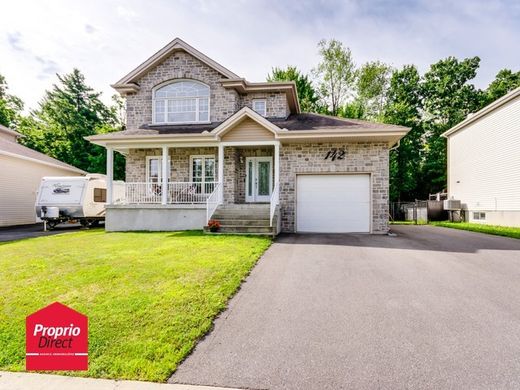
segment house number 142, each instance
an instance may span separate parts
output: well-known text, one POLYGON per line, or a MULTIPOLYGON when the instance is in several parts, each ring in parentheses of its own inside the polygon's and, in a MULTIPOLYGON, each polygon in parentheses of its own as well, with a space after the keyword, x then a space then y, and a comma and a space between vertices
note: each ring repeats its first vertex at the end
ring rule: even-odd
POLYGON ((345 157, 345 150, 343 149, 339 149, 333 148, 328 151, 324 159, 326 160, 329 159, 332 161, 339 160, 343 160, 345 157))

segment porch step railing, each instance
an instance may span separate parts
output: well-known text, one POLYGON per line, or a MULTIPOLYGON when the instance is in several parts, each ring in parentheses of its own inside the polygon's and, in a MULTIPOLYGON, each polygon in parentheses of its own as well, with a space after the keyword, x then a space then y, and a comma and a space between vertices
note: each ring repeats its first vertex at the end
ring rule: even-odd
POLYGON ((278 206, 279 202, 279 182, 276 182, 273 189, 270 200, 270 224, 271 228, 273 225, 273 221, 274 215, 276 211, 276 207, 278 206))
POLYGON ((213 191, 209 196, 206 201, 207 216, 206 221, 209 221, 217 208, 223 201, 223 190, 222 183, 216 183, 216 184, 213 191))
MULTIPOLYGON (((167 185, 167 204, 204 204, 208 198, 215 190, 217 182, 169 182, 167 185)), ((130 204, 160 204, 162 201, 162 183, 154 182, 141 182, 137 183, 125 183, 125 203, 130 204)))

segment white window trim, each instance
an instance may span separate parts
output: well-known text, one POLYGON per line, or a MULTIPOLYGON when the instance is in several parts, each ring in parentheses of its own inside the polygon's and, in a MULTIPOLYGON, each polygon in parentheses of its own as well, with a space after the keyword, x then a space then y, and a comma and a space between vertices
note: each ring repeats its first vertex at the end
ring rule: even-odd
MULTIPOLYGON (((208 158, 212 158, 216 161, 215 162, 213 169, 213 176, 214 178, 213 182, 218 182, 216 175, 217 171, 216 170, 216 163, 217 163, 215 155, 190 155, 189 177, 191 183, 192 181, 193 183, 193 159, 197 158, 201 158, 205 159, 208 158)), ((205 177, 205 166, 203 163, 203 181, 201 182, 205 183, 206 182, 205 177)))
POLYGON ((267 99, 265 98, 256 98, 252 100, 252 109, 260 115, 264 117, 268 116, 267 115, 267 99), (265 111, 263 113, 259 112, 255 109, 255 103, 258 102, 264 102, 265 111))
MULTIPOLYGON (((146 165, 145 169, 146 183, 151 183, 150 178, 150 173, 149 169, 150 165, 150 160, 154 159, 158 159, 158 179, 157 183, 160 184, 162 181, 162 156, 152 155, 148 156, 146 156, 146 165)), ((171 170, 171 159, 169 155, 168 158, 168 168, 167 177, 170 178, 171 170)))
POLYGON ((152 125, 169 125, 192 124, 211 124, 211 89, 209 85, 197 80, 191 79, 176 79, 164 82, 152 88, 152 125), (167 100, 175 100, 196 99, 196 113, 197 119, 199 116, 199 101, 200 97, 189 97, 161 99, 156 99, 155 95, 157 90, 165 86, 179 82, 186 81, 197 83, 205 86, 210 89, 210 95, 207 97, 208 101, 208 121, 195 121, 173 122, 156 122, 156 118, 155 114, 156 108, 156 100, 165 100, 165 121, 167 118, 168 113, 167 108, 167 100))

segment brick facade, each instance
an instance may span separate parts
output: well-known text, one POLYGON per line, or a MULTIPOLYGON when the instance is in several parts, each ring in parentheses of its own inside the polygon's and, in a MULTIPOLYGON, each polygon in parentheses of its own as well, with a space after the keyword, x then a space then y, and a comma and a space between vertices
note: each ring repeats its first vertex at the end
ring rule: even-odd
POLYGON ((288 116, 289 110, 284 91, 265 94, 250 94, 240 95, 234 89, 224 88, 221 84, 224 76, 187 53, 183 52, 176 52, 137 81, 141 90, 126 97, 127 129, 136 129, 143 125, 152 123, 152 98, 153 88, 163 83, 177 79, 193 79, 207 84, 210 88, 210 122, 221 122, 246 105, 251 108, 252 98, 267 98, 267 116, 281 118, 288 116))
POLYGON ((311 173, 370 173, 372 184, 372 233, 384 233, 388 232, 389 166, 389 156, 387 143, 309 143, 307 144, 284 144, 280 149, 280 196, 282 231, 295 232, 296 186, 296 174, 311 173), (345 159, 333 161, 324 159, 325 155, 332 148, 344 149, 346 153, 345 159))
POLYGON ((271 92, 269 93, 251 93, 246 95, 242 95, 240 99, 240 108, 246 106, 252 109, 252 104, 254 99, 266 99, 266 116, 270 118, 286 118, 290 114, 289 109, 286 103, 286 92, 271 92))
MULTIPOLYGON (((280 149, 280 199, 282 232, 295 232, 296 184, 296 175, 306 173, 370 173, 372 186, 372 233, 384 233, 388 231, 389 168, 388 147, 386 143, 367 143, 333 143, 283 144, 280 149), (323 159, 331 148, 343 149, 347 152, 345 159, 333 161, 323 159)), ((224 204, 245 203, 246 158, 254 156, 274 156, 274 147, 250 148, 226 147, 224 151, 224 204)), ((202 148, 171 148, 169 152, 171 161, 170 172, 170 181, 189 181, 189 163, 191 155, 214 155, 218 161, 218 150, 214 147, 202 148)), ((126 174, 127 182, 144 182, 146 178, 145 170, 146 156, 163 154, 161 149, 131 149, 127 157, 126 174)))
MULTIPOLYGON (((195 155, 214 155, 217 163, 218 159, 218 149, 215 147, 205 147, 201 148, 169 148, 170 164, 170 180, 178 182, 186 182, 190 181, 190 156, 195 155)), ((126 182, 146 182, 146 156, 162 156, 162 149, 131 149, 126 157, 126 182)))

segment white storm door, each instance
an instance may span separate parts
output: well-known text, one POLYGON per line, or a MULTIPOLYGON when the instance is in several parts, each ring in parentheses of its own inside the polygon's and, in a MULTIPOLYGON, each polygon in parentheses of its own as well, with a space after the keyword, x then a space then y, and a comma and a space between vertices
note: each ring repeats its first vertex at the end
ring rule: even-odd
POLYGON ((246 157, 246 196, 245 198, 246 202, 269 202, 272 189, 272 157, 246 157))

